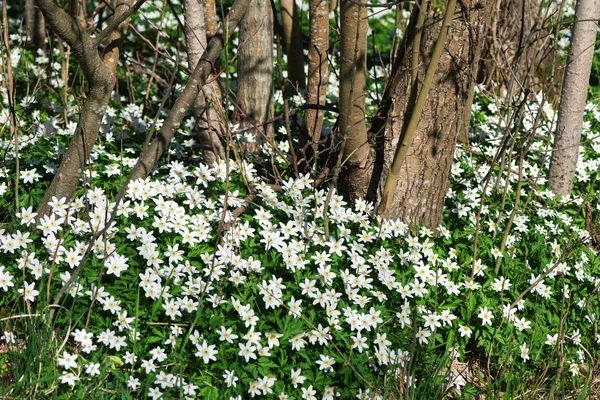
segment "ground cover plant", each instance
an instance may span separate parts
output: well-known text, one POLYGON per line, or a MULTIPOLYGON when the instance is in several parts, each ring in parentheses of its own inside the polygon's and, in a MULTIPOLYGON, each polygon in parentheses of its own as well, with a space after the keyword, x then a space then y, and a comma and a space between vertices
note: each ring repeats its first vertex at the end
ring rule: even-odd
MULTIPOLYGON (((518 121, 511 120, 511 108, 483 88, 475 95, 471 141, 457 147, 442 225, 435 230, 377 218, 373 204, 360 200, 351 208, 333 185, 316 182, 319 177, 304 175, 294 178, 286 160, 292 156, 283 129, 277 135, 277 151, 265 143, 266 157, 242 158, 243 147, 234 141, 224 160, 214 166, 204 165, 195 138, 193 117, 190 112, 166 155, 149 178, 132 182, 121 202, 114 201, 140 151, 148 131, 160 125, 164 116, 153 102, 163 95, 148 85, 148 75, 131 75, 119 81, 128 88, 113 96, 101 127, 101 142, 96 144, 74 201, 52 200, 53 213, 38 220, 34 214, 74 130, 78 108, 73 93, 63 92, 61 53, 57 46, 44 54, 23 49, 23 31, 11 24, 12 63, 17 83, 28 95, 18 96, 19 134, 11 136, 6 128, 10 114, 5 89, 2 98, 0 149, 0 395, 9 398, 193 398, 236 399, 260 397, 285 399, 472 398, 482 395, 488 398, 587 398, 596 393, 600 336, 598 330, 600 274, 599 234, 600 107, 588 104, 574 191, 571 197, 555 198, 545 180, 556 114, 540 95, 522 98, 518 121), (269 174, 282 177, 276 184, 269 174)), ((177 29, 177 21, 161 2, 147 2, 142 8, 145 24, 164 24, 166 34, 177 29)), ((382 67, 375 62, 371 70, 371 93, 375 93, 382 67)), ((336 99, 336 75, 332 71, 330 99, 336 99)), ((386 25, 395 16, 377 11, 386 25)), ((224 83, 235 85, 233 67, 224 83)), ((334 127, 333 114, 327 114, 329 127, 334 127)), ((233 137, 239 128, 228 124, 233 137)))

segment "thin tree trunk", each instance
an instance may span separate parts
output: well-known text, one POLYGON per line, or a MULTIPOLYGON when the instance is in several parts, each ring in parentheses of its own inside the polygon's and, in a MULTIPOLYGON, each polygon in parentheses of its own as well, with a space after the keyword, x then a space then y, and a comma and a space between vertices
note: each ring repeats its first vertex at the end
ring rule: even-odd
POLYGON ((45 52, 46 48, 45 37, 46 39, 45 28, 45 21, 42 12, 40 11, 36 0, 26 0, 25 5, 25 23, 28 36, 31 46, 36 49, 40 49, 45 52))
POLYGON ((600 0, 577 0, 574 28, 572 34, 571 47, 565 73, 558 114, 558 119, 549 172, 549 181, 551 189, 556 195, 569 195, 572 190, 573 181, 579 153, 579 148, 588 87, 594 52, 598 19, 600 19, 600 0))
POLYGON ((340 30, 340 86, 339 115, 338 124, 343 141, 344 179, 346 186, 346 190, 350 200, 366 197, 368 184, 372 171, 371 147, 368 142, 366 123, 366 56, 367 44, 366 39, 368 26, 367 21, 367 8, 356 4, 353 0, 341 0, 340 30))
POLYGON ((268 138, 273 138, 273 128, 272 124, 273 114, 273 16, 270 0, 251 0, 249 8, 240 25, 240 31, 238 59, 238 84, 236 101, 239 108, 235 114, 235 118, 240 124, 242 128, 248 131, 248 135, 254 138, 257 143, 247 146, 247 150, 256 150, 263 141, 263 135, 268 138))
MULTIPOLYGON (((215 165, 224 155, 223 147, 218 134, 221 130, 221 124, 218 117, 217 112, 214 108, 215 104, 220 104, 220 99, 215 92, 215 86, 218 86, 217 82, 212 82, 203 86, 199 93, 197 98, 194 103, 193 108, 198 130, 200 146, 203 152, 204 160, 207 165, 215 165)), ((189 65, 191 69, 195 68, 206 48, 207 44, 207 26, 205 18, 204 5, 198 0, 187 0, 185 4, 184 19, 185 17, 185 33, 189 65)))
MULTIPOLYGON (((310 0, 309 10, 310 38, 308 54, 308 71, 307 104, 325 106, 329 77, 329 64, 328 60, 329 38, 329 12, 327 0, 310 0)), ((317 152, 322 130, 324 114, 323 110, 309 108, 305 110, 303 127, 304 131, 300 138, 299 144, 301 149, 300 164, 302 170, 307 171, 313 166, 314 156, 317 152)))
POLYGON ((51 212, 48 202, 55 196, 71 199, 78 186, 98 134, 100 126, 117 78, 117 67, 122 43, 128 24, 128 18, 112 29, 112 23, 122 17, 131 7, 131 0, 127 0, 118 4, 114 3, 115 12, 108 26, 104 32, 95 38, 91 38, 79 18, 68 14, 52 0, 38 0, 40 8, 53 30, 71 46, 74 55, 77 59, 86 78, 89 86, 85 101, 81 110, 78 124, 72 140, 63 158, 54 178, 46 192, 43 200, 38 209, 38 219, 51 212), (104 38, 105 49, 102 59, 98 52, 98 44, 104 38))
MULTIPOLYGON (((409 142, 398 173, 398 177, 391 201, 387 207, 380 205, 384 218, 399 219, 410 225, 425 225, 431 228, 437 227, 441 221, 445 195, 449 186, 449 178, 457 136, 464 129, 466 113, 471 111, 464 109, 473 80, 472 68, 490 16, 491 1, 464 0, 458 3, 459 17, 455 14, 431 84, 432 89, 423 105, 414 134, 409 142)), ((407 138, 406 131, 409 127, 410 115, 415 111, 427 72, 441 27, 441 19, 433 20, 430 2, 428 14, 421 33, 420 46, 417 52, 413 52, 412 46, 417 35, 415 31, 417 15, 413 15, 404 41, 395 60, 384 96, 385 102, 373 124, 370 131, 377 143, 376 167, 369 190, 369 199, 381 202, 385 186, 402 137, 407 138), (418 56, 418 66, 416 88, 412 86, 411 67, 414 56, 418 56)))
POLYGON ((302 35, 300 18, 295 0, 280 0, 281 18, 282 22, 284 47, 287 58, 288 81, 291 86, 288 92, 293 95, 297 92, 306 88, 304 70, 304 59, 302 35))

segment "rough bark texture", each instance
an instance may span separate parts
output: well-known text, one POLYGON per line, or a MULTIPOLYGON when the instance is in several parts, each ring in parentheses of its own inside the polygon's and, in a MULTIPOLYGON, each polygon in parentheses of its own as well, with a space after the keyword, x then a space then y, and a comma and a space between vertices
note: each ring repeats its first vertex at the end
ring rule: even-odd
POLYGON ((129 175, 127 182, 119 193, 118 198, 122 197, 127 188, 129 183, 138 179, 147 177, 166 149, 185 116, 186 112, 192 105, 197 97, 201 87, 203 87, 212 70, 213 65, 219 57, 225 42, 238 25, 246 12, 251 0, 236 0, 232 6, 226 19, 227 23, 226 30, 222 27, 209 42, 206 51, 202 56, 183 91, 177 98, 169 114, 157 134, 148 147, 144 148, 136 164, 129 175))
POLYGON ((280 7, 283 32, 284 49, 287 56, 287 65, 288 79, 290 86, 289 93, 293 95, 298 91, 305 89, 304 60, 303 45, 300 18, 295 0, 280 0, 280 7))
POLYGON ((367 17, 367 8, 358 5, 348 0, 342 0, 341 5, 340 25, 341 30, 340 39, 340 92, 338 125, 343 139, 344 178, 347 194, 350 200, 365 197, 371 172, 372 164, 370 155, 371 151, 368 140, 365 116, 366 84, 367 17))
MULTIPOLYGON (((53 196, 71 198, 77 188, 85 166, 89 159, 91 150, 96 140, 103 117, 117 78, 116 72, 122 40, 127 28, 128 20, 124 21, 109 33, 105 33, 105 47, 104 54, 101 58, 98 52, 98 43, 88 35, 79 18, 69 15, 52 0, 39 0, 39 6, 51 27, 56 33, 71 46, 74 55, 77 59, 87 80, 89 87, 85 101, 81 110, 78 124, 72 140, 50 185, 38 210, 38 219, 51 211, 48 205, 53 196)), ((114 4, 115 12, 113 17, 115 21, 131 7, 131 0, 114 4)))
POLYGON ((571 47, 565 73, 558 114, 558 119, 549 172, 549 180, 552 191, 556 194, 567 195, 571 193, 579 152, 579 147, 586 101, 588 84, 590 76, 596 36, 597 22, 600 17, 600 0, 578 0, 576 5, 575 22, 572 34, 571 47))
MULTIPOLYGON (((199 143, 203 151, 204 161, 207 165, 214 165, 225 154, 219 136, 222 131, 222 125, 219 118, 218 111, 214 108, 221 104, 220 94, 217 81, 213 81, 202 87, 193 106, 199 137, 199 143)), ((195 68, 206 49, 207 43, 207 28, 204 5, 200 0, 187 0, 185 4, 185 33, 189 65, 191 69, 195 68)))
MULTIPOLYGON (((248 133, 254 137, 257 143, 264 142, 263 135, 269 138, 273 137, 273 55, 273 15, 270 0, 251 0, 249 8, 240 25, 240 31, 238 59, 238 85, 236 101, 239 108, 236 112, 235 118, 240 124, 243 129, 248 129, 248 133)), ((257 150, 257 145, 249 145, 248 150, 257 150)))
MULTIPOLYGON (((329 45, 329 10, 327 0, 311 0, 309 7, 310 39, 308 54, 308 71, 307 104, 325 106, 329 75, 328 51, 329 45)), ((303 124, 304 130, 303 134, 300 138, 300 147, 302 151, 300 164, 306 172, 313 164, 313 156, 318 150, 318 146, 321 136, 324 114, 323 110, 309 108, 305 111, 303 124)))
MULTIPOLYGON (((441 221, 445 195, 449 185, 449 175, 458 133, 463 130, 465 121, 465 106, 472 83, 471 67, 482 39, 483 27, 489 23, 491 0, 466 0, 459 2, 454 20, 448 34, 447 44, 441 57, 435 77, 413 140, 401 170, 391 206, 386 211, 386 218, 394 219, 399 218, 411 225, 425 225, 432 228, 437 227, 441 221)), ((411 93, 411 76, 412 44, 417 15, 413 15, 404 41, 395 60, 384 96, 386 100, 373 124, 370 131, 377 143, 376 167, 369 189, 369 199, 379 201, 401 132, 408 121, 405 114, 416 93, 411 93)), ((440 27, 440 18, 429 9, 422 34, 419 54, 418 89, 427 68, 440 27)))
POLYGON ((39 9, 36 0, 26 0, 25 5, 25 23, 30 45, 34 48, 41 49, 45 52, 46 48, 45 39, 45 21, 42 13, 39 9))
POLYGON ((479 80, 484 82, 488 89, 506 89, 513 96, 521 92, 523 87, 531 88, 535 94, 543 90, 551 104, 557 105, 561 78, 559 58, 555 51, 552 41, 554 36, 550 22, 549 8, 545 3, 538 0, 517 1, 511 0, 498 0, 493 7, 492 12, 491 34, 486 41, 485 45, 486 49, 482 58, 479 80))

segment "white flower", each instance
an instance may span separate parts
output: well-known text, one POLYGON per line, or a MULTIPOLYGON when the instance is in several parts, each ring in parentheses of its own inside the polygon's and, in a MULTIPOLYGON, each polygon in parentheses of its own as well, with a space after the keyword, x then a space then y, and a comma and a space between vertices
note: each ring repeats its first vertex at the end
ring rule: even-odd
POLYGON ((491 322, 494 317, 492 313, 488 309, 487 307, 481 307, 479 312, 478 317, 482 319, 482 325, 486 325, 487 324, 491 326, 493 322, 491 322))
POLYGON ((150 388, 148 391, 148 397, 150 397, 153 399, 157 399, 161 397, 162 397, 162 392, 157 388, 150 388))
POLYGON ((237 386, 238 376, 237 378, 234 374, 234 371, 225 370, 225 374, 223 376, 227 385, 227 387, 233 387, 237 386))
POLYGON ((291 378, 294 388, 298 388, 298 385, 302 385, 306 379, 307 378, 301 375, 302 371, 301 369, 294 370, 292 367, 291 374, 291 378))
POLYGON ((440 316, 434 313, 431 313, 425 316, 425 322, 424 326, 427 328, 431 328, 435 330, 435 328, 440 327, 441 327, 440 316))
POLYGON ((140 383, 139 379, 132 376, 130 376, 127 383, 127 386, 133 390, 131 391, 135 391, 140 387, 140 383))
POLYGON ((572 362, 569 366, 569 371, 571 372, 572 376, 576 376, 579 375, 579 371, 580 367, 579 364, 572 362))
POLYGON ((319 370, 323 370, 326 372, 333 371, 333 365, 335 364, 335 360, 331 357, 326 355, 320 355, 320 360, 316 361, 316 362, 319 366, 319 370))
POLYGON ((530 351, 526 343, 524 343, 520 345, 521 357, 523 361, 525 361, 529 360, 529 351, 530 351))
POLYGON ((358 332, 356 336, 351 337, 351 338, 353 342, 352 346, 353 350, 354 348, 358 349, 359 353, 363 353, 363 350, 368 349, 367 338, 362 336, 360 332, 358 332))
POLYGON ((4 266, 0 266, 0 289, 1 289, 7 292, 9 287, 14 287, 14 283, 12 281, 13 277, 14 276, 7 271, 4 271, 4 266))
POLYGON ((101 375, 100 374, 100 364, 98 363, 89 363, 86 369, 86 374, 93 376, 101 375))
POLYGON ((509 290, 512 285, 510 282, 510 280, 503 277, 501 277, 495 279, 491 286, 494 291, 499 292, 509 290))
POLYGON ((257 348, 250 343, 245 344, 241 343, 239 343, 240 350, 238 354, 239 355, 244 357, 247 363, 251 359, 256 359, 257 357, 255 352, 257 348))
POLYGON ((419 341, 420 344, 427 344, 428 342, 428 337, 432 336, 431 335, 431 333, 428 329, 424 329, 420 328, 417 333, 416 336, 419 341))
POLYGON ((302 387, 302 399, 305 400, 317 400, 316 395, 316 390, 314 390, 312 385, 311 385, 307 388, 302 387))
POLYGON ((550 346, 556 346, 556 345, 558 341, 558 333, 557 333, 553 335, 547 334, 547 339, 545 343, 546 344, 550 346))
POLYGON ((63 383, 65 383, 71 386, 74 386, 76 381, 80 380, 79 379, 79 377, 71 372, 69 372, 59 377, 59 380, 63 383))
POLYGON ((62 357, 58 358, 58 365, 64 368, 65 369, 76 368, 77 366, 77 355, 72 355, 66 351, 64 351, 62 357))
POLYGON ((20 179, 25 183, 33 183, 42 177, 39 175, 35 169, 28 169, 30 170, 25 170, 21 171, 20 175, 20 179))
POLYGON ((471 328, 467 326, 461 325, 459 325, 459 330, 461 337, 465 337, 470 338, 473 332, 471 328))
POLYGON ((532 328, 531 327, 531 322, 526 320, 525 318, 515 318, 514 323, 514 324, 520 332, 524 330, 532 328))
POLYGON ((207 345, 207 342, 204 340, 202 344, 196 347, 198 351, 195 354, 196 357, 200 357, 202 358, 204 363, 208 364, 210 360, 216 361, 216 357, 215 356, 218 352, 215 345, 207 345))
POLYGON ((23 295, 25 300, 28 301, 34 301, 36 296, 39 294, 39 291, 35 289, 33 281, 30 285, 25 281, 22 283, 24 284, 24 288, 22 288, 18 289, 18 293, 23 295))

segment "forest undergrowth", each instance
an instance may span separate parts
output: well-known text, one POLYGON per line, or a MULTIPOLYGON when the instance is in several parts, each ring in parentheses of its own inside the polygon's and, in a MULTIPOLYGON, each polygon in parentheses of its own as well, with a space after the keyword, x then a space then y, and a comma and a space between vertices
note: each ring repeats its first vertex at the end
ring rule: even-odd
MULTIPOLYGON (((323 399, 526 398, 590 398, 600 390, 600 335, 598 331, 600 275, 600 182, 600 107, 588 104, 573 195, 557 199, 548 188, 546 178, 556 114, 541 94, 511 99, 510 104, 481 88, 474 102, 469 142, 457 145, 442 226, 434 230, 377 218, 374 204, 359 200, 352 208, 326 178, 301 174, 295 178, 283 121, 277 121, 276 150, 264 143, 262 156, 244 157, 242 142, 247 139, 224 115, 230 137, 227 155, 217 166, 203 165, 191 112, 182 125, 167 154, 148 179, 132 182, 121 202, 114 202, 146 139, 161 124, 167 110, 156 108, 166 90, 179 91, 187 73, 167 58, 160 59, 155 74, 177 69, 181 82, 172 88, 149 84, 150 72, 122 73, 76 196, 72 201, 52 200, 53 214, 37 220, 35 212, 76 127, 78 107, 85 85, 74 65, 65 77, 65 47, 53 40, 47 54, 23 49, 24 36, 18 25, 10 25, 11 62, 18 92, 15 110, 18 117, 18 133, 10 135, 7 91, 2 87, 0 151, 0 398, 103 398, 323 399)), ((156 47, 176 56, 177 21, 157 1, 144 4, 138 30, 157 25, 167 38, 156 47)), ((380 93, 384 67, 371 65, 370 93, 380 93)), ((335 113, 327 112, 325 133, 336 149, 335 113)), ((122 64, 140 62, 140 54, 127 49, 122 64)), ((303 100, 300 93, 289 100, 293 111, 300 113, 303 100)), ((234 67, 222 79, 224 87, 235 87, 234 67)), ((331 73, 329 99, 336 100, 336 75, 331 73)), ((283 111, 281 90, 275 94, 277 114, 283 111)), ((386 14, 374 30, 386 32, 386 14)), ((142 41, 131 33, 131 47, 142 41)))

